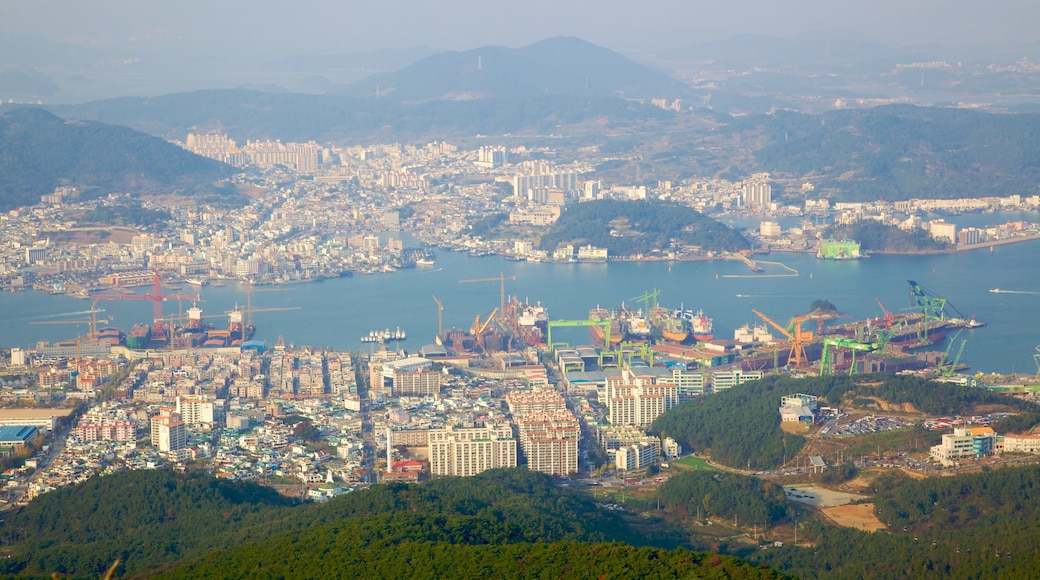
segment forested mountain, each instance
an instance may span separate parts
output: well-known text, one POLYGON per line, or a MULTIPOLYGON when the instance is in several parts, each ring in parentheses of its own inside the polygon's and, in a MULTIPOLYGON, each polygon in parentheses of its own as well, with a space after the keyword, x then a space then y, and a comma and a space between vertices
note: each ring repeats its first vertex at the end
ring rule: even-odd
POLYGON ((58 185, 73 185, 81 189, 100 188, 102 193, 115 192, 190 190, 230 175, 236 170, 225 164, 198 156, 161 139, 126 128, 89 121, 67 121, 39 108, 21 108, 0 112, 0 211, 40 202, 40 195, 51 193, 58 185))
POLYGON ((756 568, 730 557, 636 547, 653 542, 632 530, 616 512, 600 509, 587 494, 554 486, 550 477, 521 468, 487 471, 473 478, 444 478, 420 485, 388 484, 346 494, 323 504, 298 505, 267 488, 244 482, 228 482, 201 475, 183 475, 164 470, 128 472, 92 479, 82 484, 48 493, 5 519, 0 530, 8 557, 0 561, 0 574, 98 576, 119 558, 121 574, 150 576, 161 572, 171 577, 340 577, 358 575, 389 577, 464 577, 515 576, 518 566, 536 576, 566 574, 570 569, 608 572, 629 567, 651 577, 725 573, 742 578, 779 578, 775 571, 756 568))
POLYGON ((607 248, 611 256, 639 254, 650 254, 656 250, 667 251, 675 243, 699 246, 708 251, 736 251, 748 248, 748 242, 742 235, 727 226, 688 207, 668 202, 599 200, 570 205, 549 231, 541 239, 540 248, 551 251, 560 244, 591 245, 607 248))
POLYGON ((554 37, 517 49, 498 46, 491 46, 458 52, 447 52, 430 56, 395 72, 373 75, 349 87, 345 94, 355 97, 379 98, 410 102, 438 100, 469 100, 487 98, 511 98, 540 95, 565 95, 598 98, 678 98, 691 92, 689 88, 663 72, 635 62, 621 54, 576 38, 554 37))
POLYGON ((889 532, 867 533, 855 530, 818 525, 809 526, 806 537, 813 547, 788 547, 756 553, 752 558, 803 578, 1040 578, 1040 492, 1040 466, 1003 468, 979 473, 916 480, 899 474, 880 476, 871 488, 876 494, 876 514, 888 527, 889 532))
POLYGON ((1001 115, 965 109, 894 105, 870 109, 834 110, 819 116, 780 111, 772 115, 744 118, 733 123, 728 130, 747 136, 758 132, 765 142, 753 152, 755 169, 811 181, 818 189, 840 191, 836 197, 843 200, 902 200, 914 197, 948 199, 1012 194, 1031 195, 1040 193, 1040 114, 1001 115))
POLYGON ((893 225, 886 224, 872 220, 862 220, 855 223, 831 227, 827 234, 835 238, 847 238, 855 240, 861 244, 861 251, 865 253, 904 252, 930 252, 943 250, 949 248, 950 244, 932 237, 926 230, 918 228, 911 230, 905 230, 893 225))

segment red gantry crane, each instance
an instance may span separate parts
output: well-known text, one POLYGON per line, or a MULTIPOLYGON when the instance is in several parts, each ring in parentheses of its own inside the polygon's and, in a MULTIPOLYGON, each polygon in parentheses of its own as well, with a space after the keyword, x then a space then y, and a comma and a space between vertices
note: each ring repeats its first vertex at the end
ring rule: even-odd
POLYGON ((152 302, 153 319, 152 324, 152 338, 165 337, 165 324, 163 318, 163 311, 162 302, 169 299, 186 300, 196 301, 200 299, 200 294, 163 294, 161 286, 161 274, 156 270, 153 274, 152 292, 141 295, 124 293, 114 294, 100 294, 92 296, 95 304, 99 300, 146 300, 152 302))
POLYGON ((794 368, 802 368, 808 365, 808 358, 805 351, 805 344, 812 341, 813 337, 812 331, 806 331, 801 328, 802 323, 812 318, 812 314, 793 318, 790 325, 792 331, 779 325, 764 314, 752 308, 752 312, 761 318, 780 332, 787 338, 791 345, 787 363, 794 368))

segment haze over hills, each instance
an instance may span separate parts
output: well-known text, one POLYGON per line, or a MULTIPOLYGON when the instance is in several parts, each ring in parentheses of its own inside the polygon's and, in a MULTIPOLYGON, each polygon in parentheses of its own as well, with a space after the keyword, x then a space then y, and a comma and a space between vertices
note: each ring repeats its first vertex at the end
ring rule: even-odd
POLYGON ((638 63, 616 52, 577 38, 554 37, 517 49, 495 46, 489 46, 461 52, 446 52, 428 57, 392 73, 377 74, 351 85, 345 93, 351 96, 387 98, 407 102, 420 102, 434 100, 467 100, 496 97, 501 98, 540 95, 565 95, 600 98, 609 97, 636 98, 675 98, 689 93, 688 88, 664 72, 638 63))
POLYGON ((127 128, 89 121, 67 121, 39 108, 21 108, 0 112, 0 210, 38 203, 41 195, 50 193, 59 185, 75 186, 82 190, 104 188, 103 194, 109 191, 145 191, 159 188, 189 190, 231 175, 236 170, 222 163, 198 156, 164 140, 127 128))

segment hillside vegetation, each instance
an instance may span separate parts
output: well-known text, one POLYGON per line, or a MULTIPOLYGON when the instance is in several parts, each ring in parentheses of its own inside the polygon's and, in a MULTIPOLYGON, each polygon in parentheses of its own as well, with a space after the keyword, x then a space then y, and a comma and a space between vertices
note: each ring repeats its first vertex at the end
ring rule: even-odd
POLYGON ((35 108, 22 108, 0 112, 0 211, 38 203, 41 195, 51 193, 58 185, 73 185, 83 190, 100 189, 99 193, 117 192, 166 191, 173 189, 191 190, 231 175, 235 170, 225 164, 198 156, 163 140, 127 128, 86 121, 66 121, 44 110, 35 108))
POLYGON ((599 200, 569 206, 549 231, 541 238, 540 247, 550 252, 560 244, 591 245, 608 248, 610 255, 650 254, 656 250, 667 250, 675 243, 698 246, 709 251, 734 251, 748 248, 748 242, 741 234, 713 219, 705 216, 689 207, 667 202, 599 200))
POLYGON ((814 395, 833 405, 838 405, 848 398, 870 397, 896 405, 909 404, 924 413, 935 416, 958 414, 975 405, 1002 404, 1018 409, 1030 416, 1037 412, 1037 405, 980 389, 970 389, 911 377, 884 375, 840 376, 798 379, 772 375, 709 396, 682 403, 655 420, 652 426, 653 434, 673 437, 687 449, 698 451, 709 450, 713 460, 734 468, 758 470, 780 466, 785 458, 792 459, 805 443, 805 437, 781 432, 778 410, 782 396, 798 393, 814 395))
POLYGON ((851 529, 814 525, 809 527, 806 539, 813 548, 788 547, 756 553, 752 559, 804 578, 1011 578, 1040 578, 1040 548, 1036 540, 1040 534, 1040 466, 1003 468, 979 473, 916 480, 899 474, 881 476, 872 486, 876 494, 876 513, 890 531, 871 534, 851 529))
POLYGON ((838 199, 851 201, 902 200, 914 197, 951 199, 1013 193, 1032 195, 1040 190, 1040 114, 1001 115, 963 109, 894 105, 870 109, 836 110, 817 116, 786 112, 741 120, 730 127, 733 132, 755 132, 764 135, 766 143, 754 152, 756 169, 811 180, 819 188, 836 190, 838 199))
POLYGON ((0 530, 9 557, 0 560, 0 574, 99 576, 117 559, 121 560, 120 574, 143 576, 162 573, 171 577, 320 577, 361 575, 383 577, 485 577, 496 574, 513 577, 517 566, 538 575, 630 568, 650 577, 717 576, 748 578, 779 578, 775 571, 756 568, 730 557, 635 547, 652 541, 631 530, 618 513, 600 509, 587 494, 554 486, 550 477, 523 469, 501 469, 466 478, 443 478, 420 485, 389 484, 346 494, 323 504, 297 505, 266 487, 162 470, 126 472, 92 479, 82 484, 48 493, 5 519, 0 530))

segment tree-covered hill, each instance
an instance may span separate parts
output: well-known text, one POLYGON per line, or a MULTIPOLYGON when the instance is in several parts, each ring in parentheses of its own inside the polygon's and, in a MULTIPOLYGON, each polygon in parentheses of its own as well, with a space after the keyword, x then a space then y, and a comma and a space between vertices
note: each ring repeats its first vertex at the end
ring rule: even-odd
POLYGON ((918 480, 897 474, 879 477, 871 486, 876 493, 876 514, 888 527, 888 531, 870 534, 856 530, 811 524, 805 536, 812 548, 790 546, 756 553, 752 559, 804 578, 1040 578, 1040 492, 1040 466, 1002 468, 978 473, 918 480))
POLYGON ((658 579, 672 578, 707 579, 771 579, 787 577, 772 569, 754 566, 733 557, 679 550, 669 551, 617 543, 546 542, 503 544, 463 544, 443 542, 422 542, 409 539, 384 543, 368 543, 350 535, 346 529, 314 538, 301 546, 278 544, 267 546, 254 546, 212 556, 202 561, 160 574, 159 578, 390 578, 428 579, 459 578, 609 578, 658 579))
POLYGON ((188 190, 231 175, 235 170, 228 165, 196 155, 166 141, 127 128, 88 121, 66 121, 44 110, 35 108, 18 108, 0 112, 0 211, 38 203, 41 195, 51 193, 58 185, 73 185, 82 189, 97 188, 120 192, 188 190))
POLYGON ((863 220, 842 226, 834 226, 827 234, 833 237, 853 239, 861 244, 861 251, 865 253, 905 252, 931 252, 944 250, 949 248, 950 244, 934 238, 925 230, 918 228, 908 231, 895 226, 872 220, 863 220))
POLYGON ((649 254, 655 250, 670 248, 675 243, 698 246, 709 251, 736 251, 748 248, 748 242, 740 233, 688 207, 668 202, 598 200, 569 206, 549 231, 541 239, 540 248, 550 251, 561 244, 590 245, 607 248, 611 256, 641 254, 649 254))
POLYGON ((1037 408, 1035 404, 980 389, 972 389, 911 377, 887 375, 840 376, 798 379, 773 375, 711 395, 680 404, 654 421, 651 429, 654 434, 673 437, 686 448, 698 451, 710 449, 712 460, 735 468, 759 470, 778 466, 795 455, 805 443, 804 436, 782 433, 778 409, 783 396, 798 393, 814 395, 835 406, 857 398, 874 398, 896 405, 909 404, 922 412, 936 416, 964 413, 975 405, 1001 404, 1018 409, 1028 417, 1036 417, 1037 408))
POLYGON ((189 557, 200 557, 211 550, 229 547, 254 526, 275 521, 289 514, 293 502, 271 489, 249 483, 229 482, 205 476, 182 475, 166 470, 140 470, 93 478, 79 485, 60 489, 43 495, 18 512, 7 516, 0 527, 0 536, 9 556, 0 561, 0 574, 46 574, 55 573, 99 577, 117 558, 123 561, 123 571, 145 570, 162 563, 189 557))
POLYGON ((429 572, 429 577, 506 575, 519 565, 539 574, 567 575, 569 570, 634 569, 653 577, 716 575, 721 571, 740 578, 777 578, 775 571, 758 569, 728 557, 635 547, 655 542, 632 530, 618 513, 599 508, 589 496, 576 490, 554 486, 551 477, 524 469, 492 470, 471 478, 444 478, 417 485, 379 485, 337 497, 327 503, 298 505, 267 488, 250 483, 221 481, 204 475, 179 474, 164 470, 123 472, 45 494, 6 518, 0 527, 7 558, 0 559, 0 574, 99 576, 118 558, 122 575, 149 576, 165 572, 174 577, 319 577, 367 574, 381 569, 380 577, 412 577, 429 572))
POLYGON ((811 181, 823 190, 835 190, 837 199, 864 201, 921 198, 957 198, 1015 194, 1032 195, 1040 191, 1040 114, 1003 115, 963 109, 894 105, 870 109, 836 110, 818 116, 787 112, 742 119, 728 129, 743 134, 761 134, 765 144, 754 151, 755 169, 811 181))

